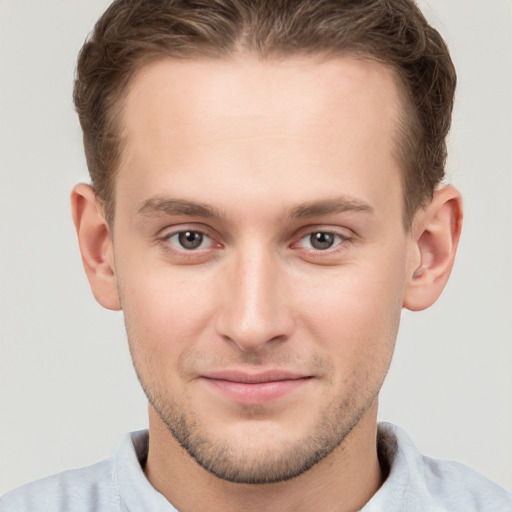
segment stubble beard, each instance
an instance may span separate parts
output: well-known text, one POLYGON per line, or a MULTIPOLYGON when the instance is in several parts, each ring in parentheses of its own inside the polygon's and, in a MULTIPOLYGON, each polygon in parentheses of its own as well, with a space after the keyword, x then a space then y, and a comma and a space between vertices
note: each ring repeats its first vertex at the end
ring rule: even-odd
MULTIPOLYGON (((295 439, 283 439, 276 443, 258 442, 253 445, 246 443, 240 447, 226 432, 218 434, 208 427, 207 421, 199 417, 187 404, 187 398, 179 399, 159 390, 158 378, 151 369, 159 365, 142 349, 147 345, 137 336, 132 337, 125 317, 129 346, 136 374, 149 402, 173 437, 198 465, 221 480, 241 484, 270 484, 286 481, 305 473, 337 449, 343 450, 343 442, 377 400, 389 363, 381 372, 375 368, 365 368, 362 372, 355 370, 345 384, 342 396, 334 396, 330 403, 325 405, 316 422, 310 424, 307 434, 295 439)), ((326 374, 333 376, 333 369, 325 370, 331 366, 325 359, 312 357, 309 367, 322 367, 326 374)), ((305 420, 309 419, 310 411, 306 403, 303 412, 305 420)), ((271 367, 270 361, 264 361, 271 367)))
POLYGON ((173 437, 197 464, 216 477, 225 481, 241 484, 267 484, 276 483, 292 479, 306 472, 338 448, 377 398, 378 392, 374 393, 358 409, 350 399, 326 407, 321 419, 315 425, 311 433, 297 440, 282 442, 277 447, 265 445, 263 449, 260 443, 253 447, 242 447, 230 444, 229 440, 210 432, 189 412, 177 401, 166 400, 138 377, 149 401, 173 437))

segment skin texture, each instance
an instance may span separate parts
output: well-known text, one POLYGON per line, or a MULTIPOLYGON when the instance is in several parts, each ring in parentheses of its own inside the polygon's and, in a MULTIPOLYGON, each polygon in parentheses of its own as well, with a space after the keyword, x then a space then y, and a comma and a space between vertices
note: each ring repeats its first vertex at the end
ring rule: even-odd
POLYGON ((400 105, 392 71, 379 64, 347 58, 323 61, 311 57, 264 62, 245 57, 227 61, 160 61, 142 69, 132 83, 123 108, 125 148, 116 183, 115 228, 108 227, 90 187, 78 185, 73 194, 73 210, 85 267, 97 300, 108 309, 123 309, 133 363, 149 400, 150 446, 145 472, 152 484, 180 510, 358 510, 377 491, 382 481, 375 445, 378 395, 391 360, 402 307, 418 310, 432 305, 444 287, 452 265, 461 225, 460 195, 450 186, 437 191, 431 204, 418 212, 410 232, 403 229, 401 174, 395 152, 395 134, 400 105))

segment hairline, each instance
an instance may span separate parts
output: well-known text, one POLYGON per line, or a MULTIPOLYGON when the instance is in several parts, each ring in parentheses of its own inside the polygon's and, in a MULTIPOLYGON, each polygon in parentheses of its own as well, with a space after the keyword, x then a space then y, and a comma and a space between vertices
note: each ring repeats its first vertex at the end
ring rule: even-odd
POLYGON ((405 232, 410 231, 414 215, 424 204, 419 204, 413 210, 408 202, 408 192, 407 173, 408 159, 407 155, 411 138, 408 134, 410 130, 417 122, 416 111, 408 88, 393 64, 367 52, 348 49, 344 50, 271 52, 267 55, 261 55, 254 51, 243 48, 227 53, 220 51, 203 52, 200 47, 181 57, 162 51, 153 51, 140 56, 125 76, 125 85, 118 89, 113 101, 113 106, 107 114, 107 122, 114 137, 117 151, 117 157, 108 173, 106 192, 108 194, 106 198, 99 197, 97 190, 94 190, 103 210, 107 222, 112 231, 114 227, 116 198, 115 191, 116 179, 123 162, 126 144, 126 135, 122 132, 127 99, 138 75, 152 64, 163 61, 233 61, 237 58, 254 58, 264 62, 284 60, 304 56, 320 62, 331 61, 345 57, 349 57, 362 61, 379 63, 389 69, 397 91, 397 116, 393 135, 394 145, 392 153, 400 169, 400 180, 402 188, 402 221, 405 232))

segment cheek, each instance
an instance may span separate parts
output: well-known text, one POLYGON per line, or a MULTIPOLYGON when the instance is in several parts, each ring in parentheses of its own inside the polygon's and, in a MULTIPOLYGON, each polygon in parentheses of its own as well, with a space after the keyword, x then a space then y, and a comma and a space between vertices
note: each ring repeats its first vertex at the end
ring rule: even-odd
POLYGON ((130 341, 144 341, 144 350, 159 353, 178 352, 191 346, 208 325, 211 314, 213 293, 211 284, 209 287, 206 277, 162 266, 154 266, 147 271, 147 267, 128 267, 122 268, 119 274, 120 296, 130 341))
POLYGON ((307 329, 324 349, 337 360, 337 364, 347 368, 341 373, 347 376, 351 368, 366 367, 368 371, 378 367, 387 368, 393 351, 399 324, 405 280, 403 268, 397 261, 394 265, 380 260, 378 264, 366 263, 338 269, 320 282, 308 287, 309 292, 299 308, 303 311, 302 321, 307 329))
POLYGON ((296 297, 303 296, 301 310, 308 312, 311 318, 321 317, 327 326, 331 324, 341 327, 343 331, 357 327, 358 331, 363 325, 370 329, 373 324, 379 324, 387 318, 394 317, 400 313, 405 281, 400 272, 385 273, 370 265, 358 265, 350 269, 342 268, 329 275, 323 276, 316 283, 311 281, 299 291, 300 283, 298 283, 295 293, 296 297))
POLYGON ((211 298, 203 292, 209 288, 168 269, 163 270, 153 272, 145 272, 142 277, 135 272, 126 272, 127 279, 121 279, 120 293, 131 356, 138 376, 145 390, 155 399, 162 397, 172 390, 176 393, 183 394, 181 379, 188 376, 183 375, 183 362, 192 358, 199 339, 209 338, 211 302, 211 298))

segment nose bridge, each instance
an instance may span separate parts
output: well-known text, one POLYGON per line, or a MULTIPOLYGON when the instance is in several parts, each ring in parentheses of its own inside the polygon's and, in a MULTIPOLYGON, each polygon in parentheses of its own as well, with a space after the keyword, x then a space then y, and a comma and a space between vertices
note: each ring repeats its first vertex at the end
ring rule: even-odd
POLYGON ((229 267, 222 309, 219 313, 218 329, 220 334, 235 343, 243 351, 257 350, 269 341, 284 340, 289 336, 291 327, 291 319, 287 304, 285 289, 285 277, 276 255, 270 250, 258 244, 252 244, 237 253, 229 267))

